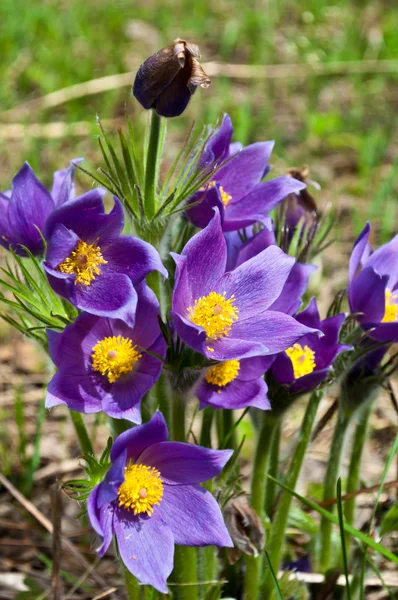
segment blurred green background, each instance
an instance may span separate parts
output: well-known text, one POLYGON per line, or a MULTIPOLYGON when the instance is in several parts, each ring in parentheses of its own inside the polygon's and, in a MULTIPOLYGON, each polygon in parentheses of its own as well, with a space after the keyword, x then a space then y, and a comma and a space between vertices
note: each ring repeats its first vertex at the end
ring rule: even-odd
MULTIPOLYGON (((229 0, 186 2, 179 0, 46 0, 40 1, 2 0, 0 8, 0 62, 2 81, 0 88, 0 189, 9 189, 12 177, 24 160, 28 160, 45 183, 50 184, 53 170, 64 167, 71 158, 84 155, 94 167, 101 164, 95 137, 98 131, 95 120, 97 113, 105 123, 108 132, 116 131, 126 111, 141 122, 145 120, 144 110, 131 98, 129 86, 77 98, 46 110, 34 105, 22 108, 26 102, 66 87, 105 76, 134 71, 142 60, 177 37, 198 43, 204 62, 263 65, 266 77, 251 77, 250 67, 241 78, 234 77, 234 70, 220 67, 208 90, 199 90, 183 117, 170 121, 168 153, 173 154, 192 120, 199 124, 216 122, 223 112, 230 112, 236 128, 236 138, 245 143, 263 139, 275 139, 274 171, 277 175, 290 166, 310 165, 312 178, 321 184, 323 192, 316 194, 322 203, 330 200, 352 219, 354 234, 361 230, 365 217, 377 222, 381 242, 395 230, 398 164, 397 112, 398 102, 398 10, 396 1, 326 0, 229 0), (304 72, 294 65, 304 65, 304 72), (312 69, 325 73, 318 76, 312 69), (271 65, 286 65, 279 69, 271 65)), ((82 189, 92 184, 80 174, 78 183, 82 189)))

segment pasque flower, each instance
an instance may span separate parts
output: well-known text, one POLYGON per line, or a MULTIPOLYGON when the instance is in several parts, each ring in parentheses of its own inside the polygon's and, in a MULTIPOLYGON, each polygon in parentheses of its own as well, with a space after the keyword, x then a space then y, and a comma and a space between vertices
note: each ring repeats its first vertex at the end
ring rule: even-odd
POLYGON ((297 192, 305 188, 305 184, 291 177, 285 176, 278 177, 272 180, 260 183, 262 179, 269 170, 268 161, 273 148, 274 142, 258 142, 243 148, 238 144, 230 144, 233 131, 232 123, 229 116, 225 115, 219 130, 210 138, 204 151, 200 166, 220 163, 227 158, 231 158, 215 172, 213 179, 189 199, 189 203, 200 202, 187 210, 187 215, 194 225, 201 228, 205 227, 212 218, 214 206, 219 209, 224 231, 234 231, 259 222, 269 223, 269 212, 290 193, 297 192))
POLYGON ((163 357, 165 353, 165 344, 157 322, 158 303, 154 294, 143 281, 137 288, 138 300, 135 326, 131 327, 121 320, 105 318, 82 312, 73 324, 68 325, 62 333, 48 330, 49 353, 58 370, 50 382, 46 398, 46 407, 50 408, 59 404, 65 404, 71 409, 79 412, 88 413, 103 411, 113 418, 124 418, 136 423, 141 423, 140 408, 141 398, 154 384, 161 374, 162 364, 160 359, 146 352, 147 350, 163 357))
POLYGON ((351 311, 357 314, 357 320, 369 333, 371 337, 381 342, 386 341, 398 342, 398 235, 375 251, 373 251, 368 241, 370 232, 370 226, 368 222, 356 241, 350 258, 349 271, 349 299, 351 311))
POLYGON ((21 245, 26 247, 34 255, 39 255, 43 253, 44 247, 42 236, 46 220, 56 207, 72 199, 74 195, 73 174, 73 166, 71 162, 69 168, 55 172, 51 192, 49 192, 36 176, 29 164, 25 163, 14 177, 12 183, 12 189, 0 194, 0 244, 7 249, 11 247, 17 254, 26 255, 21 245))
POLYGON ((270 405, 267 395, 267 386, 264 380, 263 375, 267 366, 267 358, 261 357, 253 357, 241 360, 235 359, 221 362, 208 368, 194 392, 200 401, 200 408, 210 405, 215 408, 238 409, 250 406, 265 410, 269 409, 270 405))
POLYGON ((133 94, 145 109, 153 108, 160 115, 166 117, 174 117, 180 115, 185 109, 198 86, 206 88, 210 85, 210 81, 199 63, 200 53, 198 46, 184 40, 177 38, 174 42, 163 48, 147 59, 140 67, 136 75, 133 87, 133 94))
MULTIPOLYGON (((259 254, 263 250, 271 246, 276 246, 276 241, 274 231, 265 228, 250 236, 244 242, 237 232, 224 233, 227 243, 227 270, 232 270, 241 265, 248 260, 259 254)), ((280 295, 270 307, 271 310, 277 310, 292 315, 297 312, 301 305, 303 295, 307 289, 310 275, 318 268, 313 265, 295 262, 291 270, 280 295)))
POLYGON ((327 378, 336 357, 342 352, 353 349, 352 347, 339 343, 339 332, 345 318, 344 312, 321 321, 315 298, 313 298, 305 310, 295 316, 297 321, 307 326, 321 331, 324 335, 320 337, 313 334, 306 335, 278 356, 272 364, 271 371, 274 378, 278 383, 288 385, 290 392, 294 393, 298 392, 302 393, 311 391, 327 378))
POLYGON ((221 361, 245 358, 252 356, 274 354, 286 349, 304 335, 315 332, 289 316, 269 308, 280 295, 295 261, 276 246, 269 247, 231 272, 225 273, 227 254, 226 242, 222 232, 220 215, 218 209, 207 227, 193 237, 186 245, 181 255, 172 254, 177 266, 172 302, 172 315, 177 333, 187 345, 209 358, 221 361))
POLYGON ((103 202, 104 191, 97 188, 55 210, 47 220, 44 232, 47 243, 47 250, 44 266, 50 283, 56 292, 67 299, 77 308, 96 315, 126 320, 133 327, 137 300, 136 285, 140 282, 153 270, 158 270, 167 278, 167 272, 162 264, 158 253, 150 244, 132 236, 120 235, 124 225, 123 207, 115 196, 113 210, 106 215, 103 202))
POLYGON ((103 557, 115 533, 121 558, 129 571, 143 584, 150 584, 160 592, 167 593, 167 579, 173 568, 174 544, 190 546, 234 546, 225 526, 219 506, 211 494, 199 484, 217 475, 229 459, 233 451, 225 450, 219 451, 189 444, 167 441, 168 433, 165 421, 161 413, 157 412, 149 422, 122 433, 115 441, 111 451, 112 465, 102 482, 93 489, 87 503, 88 514, 93 528, 103 541, 98 551, 103 557))

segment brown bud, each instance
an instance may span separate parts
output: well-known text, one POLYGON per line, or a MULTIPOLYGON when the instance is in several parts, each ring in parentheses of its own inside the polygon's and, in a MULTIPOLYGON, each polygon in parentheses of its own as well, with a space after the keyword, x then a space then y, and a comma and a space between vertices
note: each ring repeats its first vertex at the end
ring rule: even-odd
MULTIPOLYGON (((294 194, 289 195, 290 202, 294 202, 294 199, 290 196, 296 196, 296 202, 308 213, 312 213, 316 216, 317 212, 317 208, 316 203, 312 195, 308 192, 308 188, 306 188, 298 192, 297 196, 294 194)), ((308 184, 312 185, 317 188, 319 188, 319 184, 308 179, 309 172, 309 168, 310 167, 306 166, 301 169, 293 168, 288 169, 288 175, 308 185, 308 184)))
POLYGON ((140 67, 135 78, 133 89, 133 94, 146 110, 152 108, 160 115, 166 117, 172 117, 180 115, 185 109, 191 97, 198 86, 206 88, 210 85, 210 80, 203 70, 199 62, 200 54, 198 46, 177 38, 176 40, 147 59, 140 67))
POLYGON ((230 501, 226 506, 224 512, 224 520, 235 546, 234 548, 228 550, 228 555, 229 561, 233 564, 239 559, 242 553, 257 557, 263 550, 265 541, 264 528, 258 515, 249 504, 246 496, 241 496, 230 501))

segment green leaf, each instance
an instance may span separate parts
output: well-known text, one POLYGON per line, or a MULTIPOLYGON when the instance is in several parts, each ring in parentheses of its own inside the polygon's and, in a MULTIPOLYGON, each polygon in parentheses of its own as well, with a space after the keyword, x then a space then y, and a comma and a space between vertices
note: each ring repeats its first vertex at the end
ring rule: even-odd
POLYGON ((382 521, 380 532, 382 536, 393 532, 398 531, 398 504, 394 504, 384 517, 382 521))
MULTIPOLYGON (((345 522, 343 526, 345 531, 362 542, 367 546, 371 548, 389 560, 398 565, 398 556, 393 553, 382 545, 376 542, 371 538, 345 522)), ((284 484, 267 474, 268 479, 269 478, 282 488, 291 494, 299 500, 305 505, 319 513, 322 516, 333 524, 338 526, 339 524, 338 518, 322 507, 292 490, 284 484)))

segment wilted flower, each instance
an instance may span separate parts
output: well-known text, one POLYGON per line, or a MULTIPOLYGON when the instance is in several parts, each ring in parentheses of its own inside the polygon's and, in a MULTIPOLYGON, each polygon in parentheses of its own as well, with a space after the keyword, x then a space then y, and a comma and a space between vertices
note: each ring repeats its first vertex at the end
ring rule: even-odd
POLYGON ((134 237, 121 235, 124 224, 123 208, 119 200, 115 197, 113 210, 106 215, 103 202, 104 191, 97 188, 55 210, 47 220, 44 232, 47 242, 47 251, 44 265, 50 284, 57 293, 66 298, 79 309, 96 315, 125 320, 133 327, 134 322, 137 294, 134 286, 140 282, 153 270, 157 270, 167 277, 167 272, 161 262, 158 252, 148 243, 134 237))
POLYGON ((350 258, 349 271, 349 299, 351 311, 357 314, 357 320, 366 330, 370 330, 369 336, 381 342, 386 341, 398 342, 398 235, 375 251, 373 251, 368 241, 370 230, 370 226, 368 222, 356 242, 350 258))
MULTIPOLYGON (((305 187, 298 192, 289 194, 285 201, 286 206, 285 217, 285 224, 289 229, 293 234, 301 219, 307 224, 311 224, 316 221, 317 215, 317 207, 314 199, 308 190, 308 187, 305 187)), ((293 178, 304 183, 306 186, 311 185, 317 189, 319 189, 319 185, 308 178, 309 172, 308 166, 300 169, 293 168, 289 169, 288 174, 293 178)))
POLYGON ((230 144, 233 131, 232 124, 229 116, 225 115, 219 130, 209 140, 203 154, 202 162, 219 163, 224 158, 233 157, 216 171, 213 179, 189 199, 189 204, 200 201, 197 205, 187 209, 187 215, 194 225, 201 228, 205 227, 212 218, 214 206, 219 209, 224 231, 233 231, 244 228, 257 222, 265 222, 269 224, 269 212, 290 193, 297 192, 305 188, 305 184, 288 176, 282 176, 269 181, 260 183, 262 179, 269 170, 268 161, 273 148, 274 142, 257 142, 240 150, 240 144, 230 144))
POLYGON ((339 314, 321 321, 315 298, 313 298, 305 310, 295 316, 297 321, 308 327, 320 330, 324 334, 321 338, 313 334, 306 335, 296 343, 279 355, 273 363, 271 369, 274 379, 280 384, 288 385, 291 393, 305 393, 314 389, 327 378, 336 357, 342 352, 352 350, 351 346, 339 344, 339 331, 345 319, 345 313, 339 314))
POLYGON ((288 315, 268 309, 280 295, 295 261, 276 246, 269 247, 231 272, 225 273, 227 255, 226 242, 222 232, 220 215, 217 209, 214 217, 207 227, 193 237, 186 245, 181 255, 172 254, 177 266, 172 302, 172 315, 177 333, 187 345, 209 358, 221 361, 273 354, 286 349, 307 333, 314 333, 315 329, 309 329, 288 315))
POLYGON ((136 423, 141 423, 140 406, 141 398, 154 384, 160 376, 162 368, 161 360, 145 352, 147 350, 163 357, 165 353, 165 343, 161 335, 157 319, 158 303, 154 294, 143 281, 137 288, 138 298, 135 327, 130 327, 123 321, 100 317, 86 313, 81 313, 73 324, 68 325, 61 334, 48 330, 49 353, 58 370, 50 382, 46 398, 46 407, 50 408, 59 404, 65 404, 71 409, 79 412, 88 413, 103 411, 113 418, 124 418, 136 423))
POLYGON ((234 548, 228 550, 228 556, 229 562, 233 564, 237 562, 243 553, 256 557, 260 555, 264 548, 265 536, 264 528, 261 519, 250 505, 246 496, 240 496, 229 501, 224 510, 225 523, 234 543, 234 548))
POLYGON ((148 423, 131 429, 120 435, 115 441, 111 451, 112 465, 104 479, 90 494, 87 505, 88 513, 93 528, 103 540, 98 552, 103 557, 115 533, 121 558, 129 571, 143 584, 149 584, 161 592, 167 593, 167 579, 173 568, 174 544, 189 546, 200 546, 211 545, 232 547, 232 541, 226 529, 220 509, 212 495, 198 484, 214 477, 219 473, 232 454, 230 450, 217 451, 194 445, 166 441, 168 436, 167 426, 161 413, 157 412, 148 423))
POLYGON ((265 410, 269 409, 270 405, 267 395, 267 386, 263 377, 267 364, 267 359, 263 357, 254 357, 240 360, 235 359, 219 363, 208 368, 203 378, 196 388, 195 393, 199 400, 201 409, 210 404, 213 408, 238 409, 250 406, 265 410))
POLYGON ((36 176, 29 164, 25 163, 13 179, 11 190, 0 194, 0 244, 7 249, 11 246, 17 254, 26 255, 21 245, 25 246, 34 255, 40 255, 44 250, 44 245, 41 233, 43 232, 46 220, 56 207, 73 198, 74 194, 73 175, 73 166, 71 162, 69 168, 55 172, 51 194, 36 176))
POLYGON ((177 38, 173 43, 163 48, 147 59, 140 67, 135 78, 133 89, 133 94, 145 109, 155 109, 160 116, 173 117, 180 115, 185 109, 198 86, 206 88, 210 85, 210 80, 204 72, 199 62, 200 54, 198 46, 177 38))
MULTIPOLYGON (((274 231, 264 228, 243 242, 238 232, 225 233, 225 237, 227 241, 227 270, 232 270, 258 254, 265 249, 271 246, 276 246, 276 241, 274 231)), ((280 311, 292 315, 297 312, 301 305, 303 295, 307 289, 310 275, 318 268, 313 265, 295 262, 291 270, 280 295, 270 307, 270 309, 280 311)))

